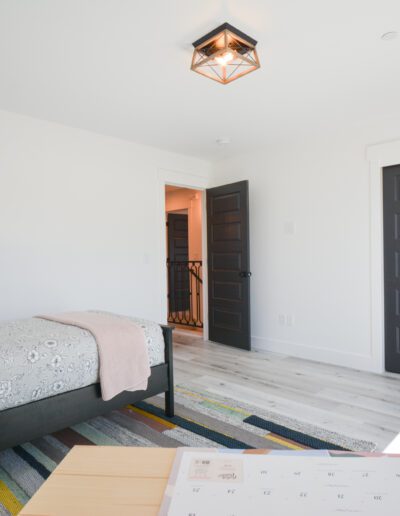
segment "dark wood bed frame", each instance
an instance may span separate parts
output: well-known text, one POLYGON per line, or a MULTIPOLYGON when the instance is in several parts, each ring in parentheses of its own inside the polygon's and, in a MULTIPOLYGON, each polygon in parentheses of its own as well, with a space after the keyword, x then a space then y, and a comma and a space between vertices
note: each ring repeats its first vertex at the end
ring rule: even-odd
POLYGON ((92 418, 161 393, 165 393, 165 412, 168 417, 173 417, 174 413, 172 328, 161 325, 165 344, 165 363, 152 367, 147 390, 131 392, 126 391, 108 401, 103 401, 101 397, 100 384, 95 384, 6 410, 0 412, 0 450, 12 447, 92 418))

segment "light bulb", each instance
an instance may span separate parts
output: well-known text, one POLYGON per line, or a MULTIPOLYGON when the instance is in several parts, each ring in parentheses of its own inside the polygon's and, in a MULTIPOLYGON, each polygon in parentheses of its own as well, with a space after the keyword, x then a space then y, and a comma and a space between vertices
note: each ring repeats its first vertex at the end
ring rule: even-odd
POLYGON ((216 57, 215 59, 221 66, 225 66, 234 59, 234 56, 232 52, 226 52, 220 56, 216 57))

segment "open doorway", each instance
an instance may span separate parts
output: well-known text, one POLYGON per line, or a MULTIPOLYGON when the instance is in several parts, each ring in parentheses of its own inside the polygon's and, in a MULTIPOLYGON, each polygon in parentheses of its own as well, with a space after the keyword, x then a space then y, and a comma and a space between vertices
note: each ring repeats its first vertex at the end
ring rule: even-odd
POLYGON ((203 335, 204 319, 202 239, 203 235, 203 191, 175 186, 165 185, 166 246, 167 258, 167 282, 168 288, 167 299, 168 322, 180 328, 192 331, 199 335, 203 335))

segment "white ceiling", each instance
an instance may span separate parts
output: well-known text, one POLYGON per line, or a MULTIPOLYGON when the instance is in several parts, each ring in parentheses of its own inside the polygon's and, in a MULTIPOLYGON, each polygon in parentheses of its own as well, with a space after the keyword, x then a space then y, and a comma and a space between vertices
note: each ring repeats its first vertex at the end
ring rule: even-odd
POLYGON ((208 159, 218 158, 222 151, 215 142, 216 138, 228 136, 231 140, 230 153, 247 151, 300 138, 305 134, 331 134, 349 129, 364 132, 366 139, 400 137, 400 36, 392 41, 381 41, 381 33, 400 29, 400 0, 145 0, 0 0, 0 108, 208 159), (262 69, 226 86, 216 83, 190 71, 191 42, 226 20, 259 41, 258 48, 262 69))

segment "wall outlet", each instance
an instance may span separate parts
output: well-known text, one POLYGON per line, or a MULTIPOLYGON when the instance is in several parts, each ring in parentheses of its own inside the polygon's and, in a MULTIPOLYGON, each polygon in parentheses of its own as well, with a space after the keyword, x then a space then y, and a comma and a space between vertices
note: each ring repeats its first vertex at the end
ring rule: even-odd
POLYGON ((278 321, 281 326, 285 326, 289 327, 294 325, 295 322, 294 317, 292 314, 278 314, 278 321))
POLYGON ((286 316, 283 314, 279 314, 278 317, 278 321, 280 325, 286 325, 286 316))
POLYGON ((288 315, 286 315, 286 326, 293 326, 294 324, 294 316, 290 314, 288 315))

